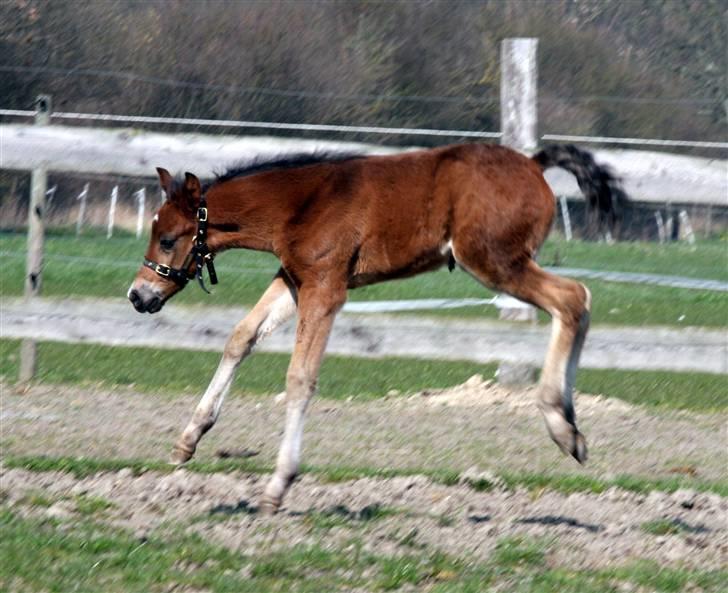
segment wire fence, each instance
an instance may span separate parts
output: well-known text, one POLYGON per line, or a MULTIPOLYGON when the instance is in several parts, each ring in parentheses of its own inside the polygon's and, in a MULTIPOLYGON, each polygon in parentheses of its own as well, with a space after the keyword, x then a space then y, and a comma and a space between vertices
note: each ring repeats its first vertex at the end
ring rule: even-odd
MULTIPOLYGON (((357 133, 387 135, 428 136, 467 138, 497 139, 502 137, 502 132, 447 129, 436 129, 376 126, 361 126, 251 121, 166 117, 70 112, 52 112, 51 119, 59 120, 95 121, 130 124, 145 124, 247 129, 278 130, 310 132, 357 133)), ((643 138, 628 138, 597 136, 545 134, 541 136, 541 141, 552 141, 612 145, 655 146, 728 150, 728 142, 720 142, 643 138)), ((0 116, 32 118, 35 114, 34 110, 0 109, 0 116)))

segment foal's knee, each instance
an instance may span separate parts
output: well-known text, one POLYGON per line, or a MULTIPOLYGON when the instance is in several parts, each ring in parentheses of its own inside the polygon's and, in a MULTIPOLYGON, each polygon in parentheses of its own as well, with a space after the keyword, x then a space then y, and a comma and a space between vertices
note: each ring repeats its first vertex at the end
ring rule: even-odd
POLYGON ((237 362, 251 350, 255 344, 255 333, 247 324, 243 324, 235 329, 227 341, 224 348, 223 354, 226 359, 237 362))

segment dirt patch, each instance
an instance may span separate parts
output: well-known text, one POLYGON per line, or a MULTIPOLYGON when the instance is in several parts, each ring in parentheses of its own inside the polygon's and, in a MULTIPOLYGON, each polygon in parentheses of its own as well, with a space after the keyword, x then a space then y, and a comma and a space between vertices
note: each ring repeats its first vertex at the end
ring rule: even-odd
POLYGON ((498 540, 505 537, 545 538, 550 544, 547 552, 553 564, 577 568, 593 568, 622 564, 636 558, 649 559, 664 565, 673 564, 704 568, 718 568, 728 555, 728 532, 724 519, 728 503, 718 495, 683 491, 670 495, 656 492, 643 496, 614 489, 599 495, 544 492, 537 496, 524 490, 477 492, 465 485, 445 487, 422 477, 359 480, 329 485, 307 475, 293 485, 282 512, 273 518, 258 515, 255 502, 265 486, 265 477, 237 474, 196 474, 181 469, 169 475, 149 472, 135 478, 128 469, 78 480, 56 472, 37 473, 12 469, 2 471, 2 487, 8 497, 5 502, 24 513, 70 519, 75 515, 73 499, 79 496, 101 498, 112 503, 96 517, 113 525, 131 529, 140 538, 170 524, 200 533, 217 543, 251 554, 263 546, 272 551, 292 544, 326 542, 343 546, 354 536, 361 537, 366 548, 379 554, 407 553, 407 547, 439 551, 474 560, 487 560, 498 540), (660 520, 676 526, 677 533, 663 535, 646 533, 644 523, 660 520), (56 502, 45 508, 23 506, 22 501, 39 490, 56 502), (339 519, 318 524, 316 517, 339 519))
MULTIPOLYGON (((5 503, 22 512, 72 520, 79 514, 74 502, 79 496, 96 497, 112 502, 97 513, 97 519, 132 530, 141 537, 173 525, 204 534, 213 541, 245 552, 323 541, 345 544, 355 535, 376 553, 406 553, 408 548, 439 550, 467 559, 487 559, 499 539, 510 536, 537 537, 548 541, 548 559, 556 566, 591 568, 625 563, 638 558, 654 560, 661 564, 707 568, 719 567, 728 555, 728 499, 715 494, 686 491, 641 495, 613 488, 601 494, 513 491, 497 486, 488 492, 478 492, 466 484, 445 487, 420 476, 386 479, 362 479, 333 485, 307 474, 294 484, 278 517, 261 517, 255 510, 267 476, 236 473, 198 474, 183 469, 170 474, 148 472, 135 477, 129 469, 80 479, 56 472, 36 472, 0 467, 0 485, 5 503), (49 506, 28 503, 38 491, 49 501, 49 506)), ((585 470, 560 454, 546 434, 530 391, 510 391, 476 377, 456 388, 367 402, 319 400, 312 407, 306 431, 305 459, 311 464, 418 469, 448 469, 464 473, 518 471, 584 475, 607 479, 623 472, 648 478, 672 477, 676 471, 709 480, 725 479, 724 419, 720 415, 652 412, 596 396, 578 395, 577 404, 581 428, 591 439, 591 461, 585 470)), ((40 386, 21 396, 3 386, 2 417, 2 455, 44 455, 163 460, 198 398, 149 396, 130 391, 40 386)), ((283 407, 272 398, 234 397, 226 403, 220 423, 202 442, 197 458, 211 460, 218 450, 256 450, 261 462, 273 463, 283 423, 283 407)))
MULTIPOLYGON (((560 453, 547 434, 536 405, 534 390, 509 390, 476 376, 461 386, 407 396, 397 395, 374 401, 339 401, 315 399, 308 412, 304 440, 304 459, 309 464, 381 467, 409 470, 444 469, 462 472, 474 466, 488 471, 568 473, 607 479, 626 473, 652 478, 671 478, 676 468, 686 468, 700 480, 717 480, 726 478, 724 418, 719 414, 696 414, 680 412, 656 412, 628 405, 620 400, 577 394, 576 405, 579 426, 589 442, 590 459, 584 467, 560 453)), ((163 397, 122 390, 39 385, 23 395, 13 395, 11 388, 3 388, 2 411, 2 446, 4 455, 52 455, 151 459, 166 461, 175 439, 188 420, 199 398, 191 395, 163 397)), ((218 450, 258 450, 261 462, 274 463, 281 435, 285 410, 273 397, 239 396, 226 400, 218 424, 202 439, 196 459, 213 460, 218 450)))

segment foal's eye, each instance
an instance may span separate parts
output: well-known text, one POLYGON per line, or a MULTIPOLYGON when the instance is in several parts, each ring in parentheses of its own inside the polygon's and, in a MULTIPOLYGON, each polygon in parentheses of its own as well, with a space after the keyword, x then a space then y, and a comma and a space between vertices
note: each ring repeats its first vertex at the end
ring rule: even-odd
POLYGON ((171 250, 174 246, 176 239, 172 238, 163 238, 161 239, 160 240, 160 245, 163 250, 167 251, 171 250))

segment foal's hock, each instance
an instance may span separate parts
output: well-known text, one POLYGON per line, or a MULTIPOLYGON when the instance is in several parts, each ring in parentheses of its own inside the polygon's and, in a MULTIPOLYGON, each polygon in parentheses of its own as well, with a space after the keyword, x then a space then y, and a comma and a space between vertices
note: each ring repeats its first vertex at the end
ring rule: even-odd
POLYGON ((586 442, 576 425, 571 393, 578 361, 589 324, 590 293, 582 284, 544 272, 533 259, 550 229, 555 210, 555 199, 542 174, 545 169, 556 165, 574 173, 590 207, 603 218, 614 220, 626 198, 610 170, 596 164, 589 153, 572 146, 549 146, 530 158, 502 146, 466 144, 389 156, 310 154, 259 161, 228 171, 204 187, 192 173, 175 180, 164 168, 156 170, 168 198, 154 218, 149 246, 128 295, 137 311, 155 313, 193 277, 202 284, 205 265, 215 283, 213 256, 226 249, 242 248, 273 252, 282 265, 260 300, 231 333, 216 373, 172 452, 173 463, 184 463, 193 456, 201 436, 214 425, 237 367, 258 342, 297 312, 296 340, 286 379, 286 424, 275 472, 264 492, 261 508, 274 513, 299 468, 304 415, 315 387, 323 354, 335 316, 346 300, 348 289, 428 271, 445 265, 461 267, 483 284, 535 305, 552 315, 553 331, 540 381, 538 401, 551 437, 561 449, 582 463, 587 457, 586 442))

